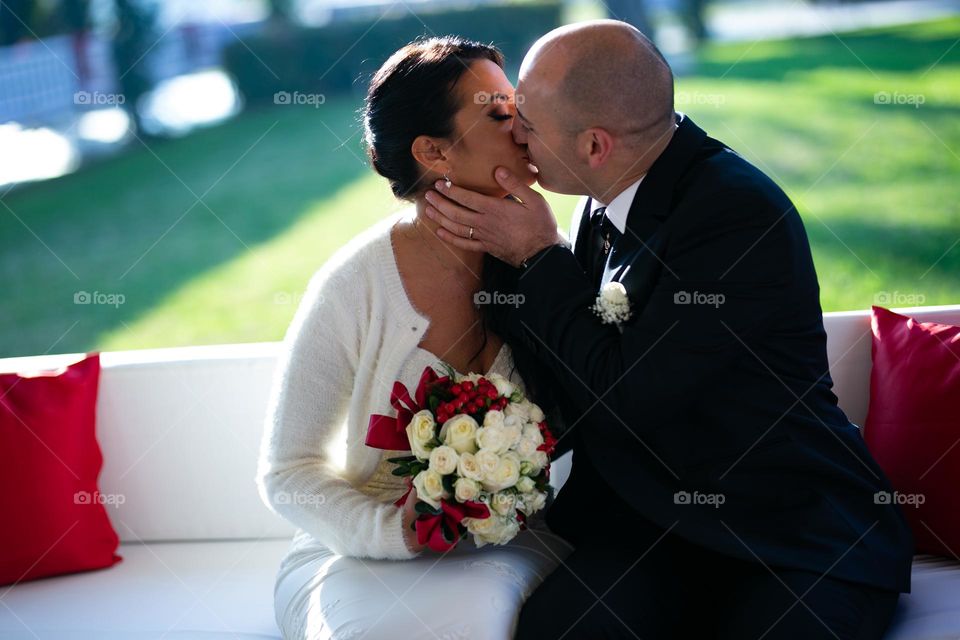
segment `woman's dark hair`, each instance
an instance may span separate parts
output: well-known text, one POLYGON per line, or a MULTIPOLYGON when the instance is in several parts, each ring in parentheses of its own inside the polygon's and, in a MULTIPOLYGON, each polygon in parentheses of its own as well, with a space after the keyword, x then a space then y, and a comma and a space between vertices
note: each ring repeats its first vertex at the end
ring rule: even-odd
MULTIPOLYGON (((488 59, 503 68, 505 59, 497 48, 455 36, 445 36, 414 41, 393 54, 375 74, 370 83, 363 116, 367 151, 373 168, 390 182, 391 189, 397 198, 413 199, 421 189, 422 172, 411 152, 413 141, 420 135, 448 138, 454 135, 454 117, 459 109, 455 87, 472 62, 488 59)), ((508 322, 501 304, 479 305, 485 340, 473 359, 483 352, 487 342, 487 329, 491 328, 509 342, 516 366, 531 396, 547 411, 556 403, 550 371, 538 361, 527 345, 508 332, 517 322, 508 322)), ((489 254, 485 256, 482 277, 482 291, 506 293, 516 289, 516 271, 489 254)))
POLYGON ((454 133, 454 117, 460 108, 454 88, 473 61, 490 60, 502 68, 504 64, 503 54, 495 47, 454 36, 445 36, 417 40, 405 46, 392 55, 374 75, 369 85, 363 117, 367 151, 375 172, 389 180, 394 196, 410 200, 420 189, 421 170, 411 151, 413 140, 422 135, 449 139, 454 133))

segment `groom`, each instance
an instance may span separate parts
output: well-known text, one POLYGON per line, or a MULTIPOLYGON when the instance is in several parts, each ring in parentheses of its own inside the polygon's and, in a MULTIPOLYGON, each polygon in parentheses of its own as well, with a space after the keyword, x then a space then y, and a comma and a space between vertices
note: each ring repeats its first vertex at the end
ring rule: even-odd
POLYGON ((617 21, 597 21, 560 28, 539 39, 522 62, 513 137, 526 148, 544 189, 585 195, 571 226, 572 250, 562 238, 546 200, 501 169, 497 180, 519 200, 494 199, 440 182, 427 213, 442 225, 437 235, 458 247, 487 251, 517 269, 521 306, 505 308, 507 339, 522 342, 556 375, 574 457, 572 473, 547 515, 548 524, 576 548, 525 603, 519 622, 519 638, 881 638, 901 592, 909 592, 913 541, 899 508, 876 497, 892 489, 832 394, 818 284, 802 220, 784 193, 763 173, 673 109, 673 74, 658 49, 635 29, 617 21), (590 308, 611 283, 621 283, 629 302, 629 317, 607 323, 590 308))

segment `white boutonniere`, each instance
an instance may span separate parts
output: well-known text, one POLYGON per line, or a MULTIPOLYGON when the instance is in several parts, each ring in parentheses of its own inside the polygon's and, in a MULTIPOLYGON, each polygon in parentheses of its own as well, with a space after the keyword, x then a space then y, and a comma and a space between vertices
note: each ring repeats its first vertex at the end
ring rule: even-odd
POLYGON ((604 324, 620 324, 628 320, 631 314, 630 303, 625 287, 620 282, 612 281, 605 284, 598 295, 594 304, 591 308, 604 324))

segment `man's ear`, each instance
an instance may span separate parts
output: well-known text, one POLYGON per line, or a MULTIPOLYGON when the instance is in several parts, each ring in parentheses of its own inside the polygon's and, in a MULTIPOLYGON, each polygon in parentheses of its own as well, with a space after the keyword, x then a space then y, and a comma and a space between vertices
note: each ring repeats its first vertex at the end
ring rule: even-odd
POLYGON ((421 135, 414 140, 411 146, 411 152, 415 160, 427 171, 433 171, 443 175, 450 170, 448 159, 445 153, 446 147, 442 140, 428 136, 421 135))
POLYGON ((581 155, 591 169, 596 169, 602 166, 609 159, 614 147, 614 138, 609 132, 602 128, 598 127, 592 127, 581 132, 577 137, 577 146, 581 155))

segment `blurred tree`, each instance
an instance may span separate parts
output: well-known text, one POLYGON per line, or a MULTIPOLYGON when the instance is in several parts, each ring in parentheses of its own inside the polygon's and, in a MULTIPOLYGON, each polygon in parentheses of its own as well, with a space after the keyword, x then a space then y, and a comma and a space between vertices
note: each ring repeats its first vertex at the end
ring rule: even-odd
POLYGON ((146 58, 155 41, 156 8, 134 0, 114 0, 115 18, 115 27, 112 37, 112 53, 121 93, 125 96, 123 106, 132 119, 141 135, 143 131, 137 105, 140 98, 150 90, 152 83, 146 58))
POLYGON ((10 45, 24 39, 33 37, 31 24, 36 20, 36 0, 3 0, 0 4, 0 46, 10 45))
POLYGON ((653 41, 654 35, 652 23, 650 22, 645 0, 605 0, 605 5, 611 18, 617 19, 631 24, 640 30, 645 35, 653 41))
POLYGON ((693 38, 698 44, 706 40, 708 36, 704 19, 704 13, 707 0, 682 0, 681 8, 685 22, 693 38))
POLYGON ((67 32, 71 34, 75 64, 81 87, 86 86, 91 74, 88 56, 88 40, 90 23, 89 8, 89 0, 63 0, 59 6, 60 20, 67 32))

